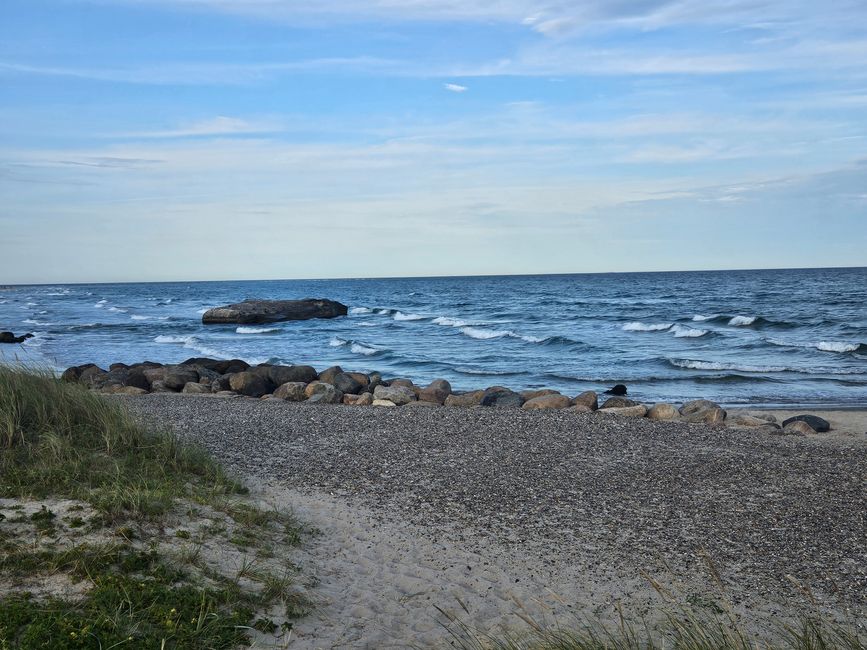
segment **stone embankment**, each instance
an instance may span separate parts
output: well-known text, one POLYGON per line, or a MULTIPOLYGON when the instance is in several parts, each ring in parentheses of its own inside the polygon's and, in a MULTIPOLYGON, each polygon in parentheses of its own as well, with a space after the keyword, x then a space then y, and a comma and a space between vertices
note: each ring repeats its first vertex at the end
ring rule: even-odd
POLYGON ((109 393, 140 395, 151 393, 178 393, 227 397, 242 397, 320 404, 413 408, 457 407, 468 408, 519 408, 525 410, 561 409, 578 414, 595 413, 598 417, 638 418, 720 426, 746 427, 772 434, 812 434, 829 431, 830 424, 816 415, 800 415, 778 423, 773 415, 760 413, 729 415, 723 407, 709 400, 693 400, 678 406, 666 403, 645 404, 632 400, 621 394, 600 401, 596 391, 587 391, 571 397, 550 389, 527 390, 519 392, 500 386, 470 391, 454 392, 448 380, 438 379, 425 386, 417 386, 408 378, 384 379, 380 373, 347 372, 337 365, 320 372, 308 365, 250 365, 242 360, 218 360, 206 358, 191 358, 176 366, 149 362, 128 365, 121 363, 112 364, 108 370, 89 364, 69 368, 62 375, 62 380, 80 383, 93 390, 109 393))

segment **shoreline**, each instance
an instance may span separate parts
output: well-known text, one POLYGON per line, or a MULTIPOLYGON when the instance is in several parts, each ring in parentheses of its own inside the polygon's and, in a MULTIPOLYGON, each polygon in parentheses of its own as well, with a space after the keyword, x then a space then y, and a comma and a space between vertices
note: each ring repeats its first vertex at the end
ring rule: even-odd
POLYGON ((640 419, 610 418, 552 410, 532 413, 513 409, 361 409, 338 405, 319 408, 273 400, 205 400, 168 394, 115 398, 141 420, 173 429, 184 438, 201 444, 232 471, 259 482, 284 506, 294 507, 324 531, 310 546, 320 578, 321 611, 299 625, 299 647, 322 647, 324 641, 387 646, 420 634, 448 635, 437 627, 413 630, 413 623, 437 616, 436 606, 458 612, 456 597, 468 604, 465 623, 487 629, 505 624, 520 627, 521 605, 570 621, 583 614, 615 616, 616 603, 636 614, 658 610, 660 600, 642 571, 691 600, 718 596, 703 555, 711 559, 727 587, 724 595, 740 618, 753 625, 766 618, 793 618, 817 608, 841 621, 867 618, 867 554, 863 466, 867 466, 867 437, 861 435, 765 436, 746 430, 640 419), (814 607, 788 576, 809 588, 818 605, 814 607), (486 562, 487 580, 477 571, 486 562))

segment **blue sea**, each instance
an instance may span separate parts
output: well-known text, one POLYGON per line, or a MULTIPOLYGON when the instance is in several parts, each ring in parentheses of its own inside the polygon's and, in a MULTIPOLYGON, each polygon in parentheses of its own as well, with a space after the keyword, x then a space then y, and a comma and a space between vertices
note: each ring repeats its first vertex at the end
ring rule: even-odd
POLYGON ((36 335, 25 344, 0 346, 2 358, 61 367, 91 362, 107 367, 111 362, 178 362, 192 356, 243 359, 251 363, 304 363, 321 369, 337 364, 347 369, 410 377, 419 385, 442 376, 458 390, 503 385, 516 389, 551 387, 569 394, 625 383, 631 396, 648 401, 674 401, 705 397, 729 405, 867 405, 867 268, 835 269, 470 277, 19 286, 0 291, 0 329, 36 335), (350 306, 348 317, 257 326, 201 325, 201 315, 208 308, 249 298, 290 299, 328 297, 350 306))

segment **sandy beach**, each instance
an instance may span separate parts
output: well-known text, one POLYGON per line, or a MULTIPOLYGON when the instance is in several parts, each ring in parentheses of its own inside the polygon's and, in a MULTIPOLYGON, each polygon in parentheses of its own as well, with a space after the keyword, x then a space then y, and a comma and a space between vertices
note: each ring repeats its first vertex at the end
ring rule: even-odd
POLYGON ((171 427, 185 437, 200 442, 227 466, 258 485, 262 498, 290 508, 321 532, 307 544, 298 563, 311 573, 310 597, 320 605, 292 631, 291 648, 428 646, 448 642, 455 627, 443 611, 482 631, 521 628, 525 618, 567 624, 586 616, 612 618, 617 603, 636 616, 646 615, 662 603, 645 574, 672 589, 675 598, 695 602, 720 596, 707 560, 724 580, 724 598, 745 621, 793 616, 818 608, 840 620, 862 620, 867 613, 867 513, 865 412, 858 411, 815 412, 830 420, 836 431, 814 436, 775 436, 748 430, 584 415, 555 411, 524 412, 516 409, 378 409, 163 394, 118 398, 143 420, 171 427))

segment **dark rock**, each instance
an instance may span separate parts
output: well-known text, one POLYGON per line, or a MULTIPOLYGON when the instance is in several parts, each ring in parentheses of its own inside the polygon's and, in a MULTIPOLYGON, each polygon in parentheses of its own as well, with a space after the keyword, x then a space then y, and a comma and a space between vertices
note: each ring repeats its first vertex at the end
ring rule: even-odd
POLYGON ((782 426, 785 428, 792 423, 797 421, 801 421, 807 424, 816 432, 822 433, 830 431, 830 423, 826 420, 817 416, 808 414, 804 414, 789 418, 783 421, 782 426))
POLYGON ((104 370, 95 365, 91 365, 82 370, 79 377, 79 381, 91 388, 101 388, 108 379, 108 373, 104 370))
POLYGON ((83 364, 83 365, 71 367, 65 370, 61 376, 61 380, 74 383, 79 381, 83 372, 90 368, 99 368, 94 364, 83 364))
POLYGON ((602 409, 615 408, 625 408, 637 406, 639 403, 624 397, 611 397, 604 402, 600 408, 602 409))
POLYGON ((319 373, 319 380, 326 383, 333 384, 333 379, 337 374, 341 374, 344 372, 340 366, 334 366, 326 369, 319 373))
POLYGON ((222 375, 231 374, 248 370, 251 366, 246 362, 239 359, 234 359, 217 362, 212 369, 222 375))
POLYGON ((507 388, 495 386, 485 390, 480 402, 480 406, 502 408, 519 408, 524 404, 524 400, 521 395, 507 388))
POLYGON ((369 379, 367 391, 372 393, 377 385, 382 384, 382 375, 378 372, 373 372, 368 375, 369 379))
POLYGON ((485 390, 478 390, 469 392, 449 395, 444 402, 444 406, 461 407, 465 408, 470 407, 479 406, 485 394, 485 390))
POLYGON ((307 403, 316 404, 316 403, 339 404, 343 402, 343 394, 331 384, 319 381, 315 381, 308 385, 305 390, 305 394, 307 397, 307 403))
POLYGON ((443 404, 448 396, 451 394, 451 385, 447 380, 441 379, 437 379, 432 382, 419 393, 418 398, 421 401, 439 404, 443 404))
POLYGON ((186 360, 178 365, 200 367, 219 373, 217 374, 225 374, 221 372, 217 369, 223 364, 227 362, 209 358, 203 358, 195 357, 186 360))
POLYGON ((348 310, 346 306, 338 302, 326 299, 282 300, 256 300, 250 299, 243 302, 208 310, 202 317, 202 323, 207 324, 219 324, 223 323, 242 324, 255 324, 318 318, 332 318, 346 315, 348 310))
POLYGON ((412 380, 405 378, 396 378, 388 381, 387 384, 389 386, 400 386, 409 388, 413 388, 414 384, 412 380))
POLYGON ((330 383, 333 385, 344 394, 359 394, 362 390, 362 385, 352 377, 349 374, 341 372, 334 375, 330 383))
POLYGON ((28 339, 35 337, 32 333, 28 333, 21 336, 15 336, 13 332, 5 331, 0 332, 0 343, 11 344, 17 344, 22 343, 28 339))
POLYGON ((230 384, 231 390, 243 395, 251 397, 260 397, 264 395, 268 392, 268 382, 256 373, 248 371, 244 371, 230 375, 230 384))
POLYGON ((114 363, 109 366, 109 371, 122 370, 129 370, 130 367, 126 364, 122 363, 114 363))
POLYGON ((370 406, 373 402, 373 397, 371 393, 366 393, 366 392, 359 395, 344 395, 343 402, 345 404, 357 406, 370 406))
POLYGON ((123 384, 128 387, 133 387, 145 390, 150 390, 150 386, 151 382, 148 380, 143 371, 131 371, 128 375, 123 384))
POLYGON ((358 372, 348 372, 347 375, 353 379, 358 382, 362 390, 366 390, 370 383, 370 379, 368 375, 364 373, 358 372))
POLYGON ((187 394, 209 394, 212 392, 210 386, 207 386, 200 383, 195 383, 191 382, 186 384, 183 388, 181 392, 187 394))
POLYGON ((317 380, 318 375, 315 369, 310 366, 297 365, 295 366, 272 366, 269 373, 270 379, 277 387, 285 383, 296 382, 307 384, 317 380))
POLYGON ((197 383, 199 379, 198 373, 192 368, 181 366, 177 366, 167 369, 162 379, 163 383, 171 390, 182 390, 187 383, 197 383))
POLYGON ((231 375, 221 375, 211 380, 211 388, 212 392, 216 393, 221 392, 231 391, 231 375))
POLYGON ((604 393, 617 396, 622 396, 627 394, 627 387, 622 384, 616 384, 616 385, 604 393))

